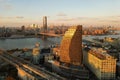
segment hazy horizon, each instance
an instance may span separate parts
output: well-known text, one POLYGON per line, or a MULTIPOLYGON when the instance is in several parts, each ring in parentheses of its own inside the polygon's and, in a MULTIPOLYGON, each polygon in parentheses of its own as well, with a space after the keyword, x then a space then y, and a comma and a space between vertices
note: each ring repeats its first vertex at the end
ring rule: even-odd
POLYGON ((104 26, 102 25, 109 26, 120 26, 120 10, 119 12, 120 6, 120 0, 68 0, 47 0, 0 0, 0 12, 1 10, 0 17, 0 26, 20 26, 24 25, 35 24, 42 25, 42 22, 43 16, 47 16, 48 20, 48 25, 63 25, 61 24, 68 25, 75 25, 80 24, 86 26, 91 26, 89 25, 96 26, 104 26))

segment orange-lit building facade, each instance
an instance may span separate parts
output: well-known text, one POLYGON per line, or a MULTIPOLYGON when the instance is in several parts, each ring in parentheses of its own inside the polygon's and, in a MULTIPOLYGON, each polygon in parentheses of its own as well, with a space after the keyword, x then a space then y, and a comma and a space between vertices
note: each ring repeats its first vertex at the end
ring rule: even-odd
POLYGON ((114 80, 116 76, 116 59, 111 56, 110 55, 106 53, 107 52, 101 49, 102 48, 98 49, 94 48, 95 49, 91 49, 88 53, 88 66, 91 70, 97 77, 99 80, 112 80, 110 79, 114 80))
POLYGON ((79 26, 70 27, 72 28, 68 29, 68 32, 67 30, 62 40, 60 48, 60 61, 66 63, 74 65, 82 65, 82 56, 83 58, 82 51, 82 25, 77 25, 79 26))

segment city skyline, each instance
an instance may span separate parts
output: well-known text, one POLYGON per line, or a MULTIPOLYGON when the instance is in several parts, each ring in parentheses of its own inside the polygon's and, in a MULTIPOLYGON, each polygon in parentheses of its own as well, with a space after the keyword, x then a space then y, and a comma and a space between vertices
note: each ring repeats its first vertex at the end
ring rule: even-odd
POLYGON ((0 9, 1 13, 0 14, 0 26, 16 26, 27 25, 35 23, 36 24, 42 24, 42 20, 43 16, 47 16, 48 20, 48 25, 57 24, 73 25, 80 24, 84 26, 89 26, 91 25, 96 26, 107 25, 116 26, 120 26, 120 10, 119 12, 120 5, 120 1, 118 0, 97 0, 76 0, 70 0, 69 2, 66 0, 62 0, 58 1, 54 0, 19 0, 21 1, 15 0, 0 0, 0 9))

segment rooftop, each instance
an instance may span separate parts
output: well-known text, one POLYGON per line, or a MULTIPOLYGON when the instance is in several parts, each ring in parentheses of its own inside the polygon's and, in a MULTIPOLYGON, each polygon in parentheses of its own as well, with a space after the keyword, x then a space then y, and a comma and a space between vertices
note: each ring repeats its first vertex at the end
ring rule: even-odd
POLYGON ((92 54, 102 60, 110 59, 114 59, 115 58, 111 56, 105 51, 107 50, 104 50, 101 48, 96 49, 98 48, 93 48, 88 52, 91 54, 92 54))

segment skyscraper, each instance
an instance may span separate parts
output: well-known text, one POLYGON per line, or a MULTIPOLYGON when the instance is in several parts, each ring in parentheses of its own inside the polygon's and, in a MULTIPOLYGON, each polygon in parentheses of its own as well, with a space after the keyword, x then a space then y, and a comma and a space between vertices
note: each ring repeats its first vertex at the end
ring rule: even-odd
POLYGON ((43 19, 43 28, 45 34, 47 31, 47 16, 44 16, 43 19))
POLYGON ((25 26, 23 26, 25 25, 21 26, 21 30, 24 31, 25 31, 25 26))
POLYGON ((68 32, 67 30, 62 40, 60 48, 60 61, 66 63, 74 65, 81 65, 82 63, 82 56, 83 58, 82 51, 82 25, 77 25, 79 26, 70 27, 72 28, 68 29, 68 32))

